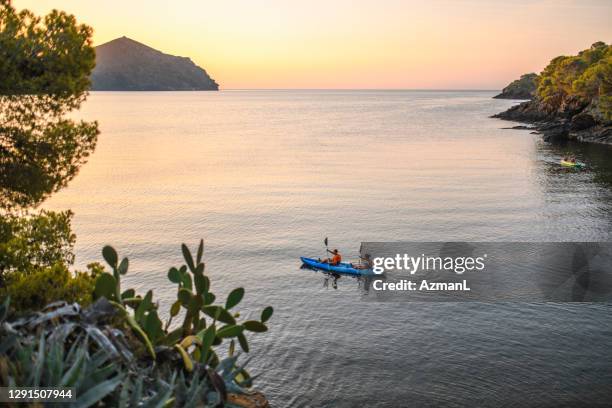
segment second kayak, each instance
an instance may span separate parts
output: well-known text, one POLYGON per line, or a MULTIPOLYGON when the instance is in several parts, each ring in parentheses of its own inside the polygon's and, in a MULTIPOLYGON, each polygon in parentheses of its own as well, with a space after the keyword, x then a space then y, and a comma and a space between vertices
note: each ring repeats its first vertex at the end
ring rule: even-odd
POLYGON ((561 159, 560 163, 562 166, 569 167, 581 168, 585 167, 585 164, 580 162, 573 162, 562 160, 561 159))

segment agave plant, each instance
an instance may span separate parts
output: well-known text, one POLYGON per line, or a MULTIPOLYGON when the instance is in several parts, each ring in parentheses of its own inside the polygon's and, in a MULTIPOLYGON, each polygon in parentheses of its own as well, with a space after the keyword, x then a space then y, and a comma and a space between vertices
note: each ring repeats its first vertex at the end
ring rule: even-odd
POLYGON ((140 359, 133 353, 130 334, 112 325, 117 317, 117 309, 103 298, 83 312, 77 304, 70 305, 60 302, 48 306, 42 311, 11 322, 6 321, 9 299, 0 306, 0 385, 18 387, 55 387, 74 388, 76 400, 72 404, 76 407, 86 407, 99 405, 125 407, 164 407, 168 406, 197 407, 232 406, 227 400, 227 393, 244 393, 251 382, 243 376, 244 367, 237 366, 237 355, 222 360, 214 369, 196 361, 190 371, 185 369, 179 358, 167 358, 170 348, 159 347, 156 364, 140 359))
POLYGON ((116 389, 125 377, 112 353, 108 352, 107 346, 112 343, 101 331, 93 326, 80 326, 73 322, 64 322, 58 325, 48 325, 51 321, 80 315, 78 305, 55 304, 48 307, 47 313, 40 313, 27 319, 21 319, 11 324, 5 321, 8 310, 9 301, 7 297, 0 311, 2 341, 0 348, 1 383, 6 386, 72 388, 76 399, 73 405, 77 407, 89 407, 99 402, 116 389))

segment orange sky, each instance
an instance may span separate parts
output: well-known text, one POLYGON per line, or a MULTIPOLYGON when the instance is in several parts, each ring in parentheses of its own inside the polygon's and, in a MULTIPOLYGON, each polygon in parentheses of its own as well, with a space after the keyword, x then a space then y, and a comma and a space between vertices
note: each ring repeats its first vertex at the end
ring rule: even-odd
POLYGON ((205 0, 15 0, 16 8, 30 8, 40 15, 55 7, 75 14, 80 21, 93 26, 95 43, 99 44, 124 35, 170 54, 188 56, 207 70, 223 89, 250 88, 403 88, 442 89, 499 89, 525 72, 540 71, 552 57, 563 54, 573 54, 598 40, 612 42, 612 0, 507 0, 437 0, 425 1, 393 0, 312 0, 306 1, 258 0, 209 1, 205 0))

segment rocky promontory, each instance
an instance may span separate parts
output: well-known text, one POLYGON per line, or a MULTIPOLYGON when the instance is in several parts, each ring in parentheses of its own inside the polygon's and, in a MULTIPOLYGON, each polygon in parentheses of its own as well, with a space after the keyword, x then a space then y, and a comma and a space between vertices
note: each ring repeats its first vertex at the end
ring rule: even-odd
POLYGON ((505 111, 493 116, 495 118, 533 124, 533 129, 542 134, 545 141, 556 141, 571 140, 596 143, 612 144, 612 46, 598 41, 588 49, 580 52, 575 56, 562 56, 554 58, 535 81, 538 85, 532 100, 518 104, 505 111))
POLYGON ((93 91, 187 91, 218 90, 219 86, 208 74, 205 70, 186 57, 169 55, 126 37, 122 37, 96 47, 96 65, 91 77, 93 91))
POLYGON ((575 141, 612 144, 612 123, 603 119, 599 113, 596 105, 583 103, 575 99, 567 101, 561 110, 551 112, 538 100, 527 101, 514 106, 507 110, 493 116, 495 118, 533 124, 533 129, 542 134, 545 141, 577 140, 575 141))
POLYGON ((501 99, 531 99, 533 98, 537 88, 537 81, 538 75, 534 73, 523 74, 519 79, 514 81, 504 88, 500 94, 494 96, 494 98, 501 99))

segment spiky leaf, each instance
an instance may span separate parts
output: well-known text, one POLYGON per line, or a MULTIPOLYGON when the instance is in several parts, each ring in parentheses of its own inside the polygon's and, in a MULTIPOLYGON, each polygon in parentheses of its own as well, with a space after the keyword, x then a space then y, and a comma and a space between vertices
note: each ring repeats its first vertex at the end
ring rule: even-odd
POLYGON ((73 406, 79 408, 84 408, 89 407, 101 401, 104 397, 112 392, 123 380, 123 376, 118 375, 113 378, 102 382, 89 389, 79 396, 73 406))

